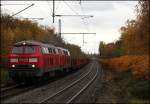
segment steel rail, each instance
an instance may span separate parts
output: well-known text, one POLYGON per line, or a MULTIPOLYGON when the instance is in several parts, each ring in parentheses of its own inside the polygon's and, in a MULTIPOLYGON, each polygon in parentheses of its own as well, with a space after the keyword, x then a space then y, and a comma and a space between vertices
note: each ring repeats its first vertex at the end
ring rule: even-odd
POLYGON ((84 91, 87 89, 90 84, 92 84, 92 82, 94 82, 98 74, 98 65, 97 67, 97 71, 95 75, 84 87, 71 98, 71 99, 66 102, 67 104, 70 103, 76 98, 84 91))
POLYGON ((77 80, 70 84, 66 87, 61 90, 60 90, 57 92, 46 98, 40 102, 38 103, 40 104, 45 102, 59 94, 71 87, 80 81, 88 75, 92 70, 93 64, 92 64, 90 68, 90 72, 89 70, 88 73, 87 73, 83 76, 81 77, 77 80))
POLYGON ((7 92, 3 92, 4 94, 1 93, 0 98, 1 99, 5 100, 6 99, 11 97, 12 96, 16 96, 23 93, 33 89, 34 88, 36 87, 34 86, 29 86, 31 87, 27 87, 23 89, 15 89, 15 88, 12 90, 8 90, 7 92), (15 91, 14 92, 14 90, 15 90, 15 91), (11 92, 8 92, 9 91, 11 92))
POLYGON ((13 89, 19 86, 17 83, 16 85, 14 85, 9 87, 1 88, 0 93, 5 92, 5 91, 13 89))

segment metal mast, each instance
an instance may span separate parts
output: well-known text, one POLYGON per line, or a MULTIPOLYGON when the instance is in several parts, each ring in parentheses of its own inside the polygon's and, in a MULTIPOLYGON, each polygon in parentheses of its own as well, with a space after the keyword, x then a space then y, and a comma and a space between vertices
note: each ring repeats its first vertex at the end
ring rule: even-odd
POLYGON ((53 18, 53 23, 55 22, 54 18, 55 16, 55 0, 53 0, 53 16, 52 14, 53 18))

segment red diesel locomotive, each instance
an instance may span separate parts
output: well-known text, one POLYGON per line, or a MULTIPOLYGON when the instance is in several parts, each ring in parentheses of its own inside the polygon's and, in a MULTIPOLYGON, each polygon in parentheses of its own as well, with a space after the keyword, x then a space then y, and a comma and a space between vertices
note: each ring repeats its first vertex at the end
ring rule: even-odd
POLYGON ((76 69, 81 67, 88 63, 88 59, 71 58, 70 56, 70 52, 66 49, 49 44, 42 44, 44 43, 29 40, 27 41, 22 41, 15 44, 11 50, 11 52, 8 56, 9 60, 9 76, 16 82, 22 82, 26 81, 31 80, 34 78, 36 79, 46 76, 56 75, 61 72, 68 72, 72 70, 72 69, 76 69))

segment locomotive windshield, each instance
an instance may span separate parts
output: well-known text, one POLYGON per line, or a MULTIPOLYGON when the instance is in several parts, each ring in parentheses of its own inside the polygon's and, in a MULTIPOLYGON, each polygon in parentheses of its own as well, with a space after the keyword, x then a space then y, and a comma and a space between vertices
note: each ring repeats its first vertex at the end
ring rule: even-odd
POLYGON ((35 48, 35 46, 16 46, 18 47, 14 47, 12 50, 12 53, 17 54, 28 53, 26 54, 31 53, 35 53, 36 46, 35 48))

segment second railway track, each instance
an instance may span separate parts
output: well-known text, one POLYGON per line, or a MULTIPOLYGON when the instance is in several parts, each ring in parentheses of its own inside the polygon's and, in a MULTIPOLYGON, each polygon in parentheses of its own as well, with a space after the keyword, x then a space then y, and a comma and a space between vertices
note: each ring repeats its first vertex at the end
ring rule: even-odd
POLYGON ((9 87, 1 90, 0 95, 0 99, 3 100, 15 95, 17 95, 23 93, 32 89, 36 87, 34 86, 30 86, 26 87, 25 85, 25 87, 20 85, 15 85, 10 87, 9 87))
POLYGON ((2 93, 13 89, 19 86, 17 83, 16 85, 14 85, 7 87, 1 88, 0 93, 2 93))

